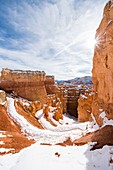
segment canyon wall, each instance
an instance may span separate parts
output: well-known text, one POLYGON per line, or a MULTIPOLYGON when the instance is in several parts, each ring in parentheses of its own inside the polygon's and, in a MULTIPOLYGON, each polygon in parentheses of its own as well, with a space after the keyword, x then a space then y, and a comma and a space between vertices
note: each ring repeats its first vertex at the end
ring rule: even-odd
POLYGON ((95 93, 92 106, 92 112, 96 119, 98 124, 101 126, 102 124, 102 118, 100 117, 100 113, 104 111, 105 111, 107 117, 111 119, 112 118, 113 120, 113 1, 111 0, 109 0, 104 9, 103 17, 98 29, 97 28, 96 35, 96 43, 94 53, 93 63, 92 78, 94 91, 95 93))
POLYGON ((91 121, 92 119, 91 120, 92 107, 93 93, 92 89, 87 89, 84 94, 80 94, 80 96, 78 100, 78 121, 81 122, 91 121))
POLYGON ((78 101, 80 94, 80 90, 78 89, 76 88, 78 87, 70 86, 68 87, 67 88, 67 112, 71 115, 76 117, 77 118, 78 117, 78 113, 77 109, 78 105, 78 101))
MULTIPOLYGON (((84 94, 87 88, 84 86, 83 85, 79 87, 74 85, 70 85, 60 84, 61 85, 55 84, 55 81, 54 76, 48 75, 46 75, 44 71, 40 71, 22 70, 18 70, 2 69, 1 75, 0 78, 0 89, 4 90, 9 93, 10 93, 14 96, 19 96, 23 98, 27 99, 31 101, 39 101, 41 105, 41 109, 45 103, 49 105, 49 106, 58 107, 58 102, 60 103, 61 101, 60 108, 63 113, 68 113, 76 117, 78 117, 78 109, 77 111, 78 104, 78 100, 81 93, 84 94)), ((84 115, 81 113, 81 109, 79 109, 79 115, 84 115)), ((36 110, 34 107, 32 108, 35 110, 36 110)), ((81 106, 81 102, 79 102, 80 104, 81 106)), ((80 119, 81 121, 84 119, 80 119)))
POLYGON ((45 84, 46 76, 44 71, 39 71, 21 70, 23 71, 19 70, 2 69, 1 75, 0 88, 1 89, 5 90, 7 92, 14 92, 15 94, 16 95, 25 98, 29 100, 39 100, 43 103, 45 103, 47 98, 47 92, 46 94, 45 84))

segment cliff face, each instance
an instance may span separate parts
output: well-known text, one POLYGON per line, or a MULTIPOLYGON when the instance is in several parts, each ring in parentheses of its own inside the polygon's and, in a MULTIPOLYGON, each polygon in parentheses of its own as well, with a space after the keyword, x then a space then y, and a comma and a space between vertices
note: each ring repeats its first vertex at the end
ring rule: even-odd
POLYGON ((15 71, 7 69, 3 69, 1 73, 1 75, 0 88, 6 91, 13 91, 18 95, 29 100, 39 100, 43 103, 45 103, 47 98, 47 95, 45 87, 45 81, 46 77, 45 72, 41 71, 25 71, 17 70, 15 71))
POLYGON ((98 123, 98 124, 102 125, 102 121, 100 120, 99 115, 103 109, 104 110, 105 110, 107 117, 113 119, 113 1, 109 1, 106 5, 104 9, 103 17, 98 29, 97 28, 96 36, 97 44, 96 42, 94 53, 93 63, 92 78, 95 95, 93 102, 92 109, 92 111, 98 123))
MULTIPOLYGON (((61 104, 62 102, 62 106, 60 107, 63 113, 68 113, 76 117, 78 117, 78 113, 77 109, 78 105, 78 100, 81 93, 84 94, 87 88, 89 88, 89 86, 87 86, 87 80, 86 82, 86 86, 81 80, 80 84, 84 84, 85 86, 78 87, 77 85, 68 85, 60 84, 62 85, 55 84, 55 81, 54 76, 46 75, 44 71, 38 71, 22 70, 18 70, 2 69, 1 75, 0 78, 0 89, 2 89, 6 91, 7 92, 13 92, 13 95, 17 97, 19 96, 23 98, 27 99, 31 101, 36 101, 40 102, 41 109, 44 103, 48 104, 48 100, 50 106, 56 107, 57 100, 59 97, 61 104)), ((35 113, 36 109, 35 105, 37 104, 35 103, 33 103, 31 111, 35 113)), ((0 92, 0 96, 1 95, 3 96, 3 92, 2 94, 0 92)))
POLYGON ((78 100, 78 121, 80 122, 84 122, 92 120, 91 117, 92 109, 91 105, 92 107, 93 93, 90 89, 89 91, 87 90, 88 91, 83 94, 85 95, 81 94, 78 100))

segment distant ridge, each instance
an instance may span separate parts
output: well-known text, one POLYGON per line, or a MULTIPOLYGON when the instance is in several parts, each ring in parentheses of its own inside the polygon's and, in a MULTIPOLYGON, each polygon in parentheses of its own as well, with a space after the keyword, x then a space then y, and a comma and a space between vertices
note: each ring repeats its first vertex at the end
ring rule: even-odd
POLYGON ((70 85, 68 84, 73 85, 82 85, 83 84, 92 85, 92 77, 90 76, 86 76, 84 77, 77 77, 73 79, 67 80, 56 80, 56 82, 55 80, 56 84, 61 84, 70 85))

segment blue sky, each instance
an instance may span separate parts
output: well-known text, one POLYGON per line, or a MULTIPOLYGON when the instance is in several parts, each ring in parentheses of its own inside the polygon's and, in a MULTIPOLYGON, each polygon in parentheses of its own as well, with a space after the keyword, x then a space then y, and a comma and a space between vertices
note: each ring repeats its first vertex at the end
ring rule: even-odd
POLYGON ((101 0, 97 1, 93 0, 0 0, 0 70, 5 67, 13 69, 21 69, 44 70, 48 74, 56 75, 55 76, 56 79, 70 79, 75 77, 82 76, 91 75, 92 64, 92 60, 94 48, 94 40, 96 29, 97 29, 102 18, 103 10, 105 4, 108 0, 101 0))

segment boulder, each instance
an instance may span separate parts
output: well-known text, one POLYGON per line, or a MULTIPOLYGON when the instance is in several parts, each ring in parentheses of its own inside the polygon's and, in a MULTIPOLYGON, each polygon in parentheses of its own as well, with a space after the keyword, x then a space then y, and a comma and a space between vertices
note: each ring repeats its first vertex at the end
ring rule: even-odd
POLYGON ((94 149, 102 148, 104 145, 108 145, 113 146, 113 126, 109 125, 106 126, 100 129, 93 133, 91 140, 93 142, 97 142, 96 146, 95 144, 93 148, 94 149))

